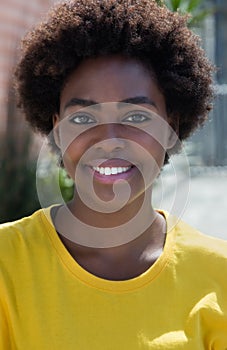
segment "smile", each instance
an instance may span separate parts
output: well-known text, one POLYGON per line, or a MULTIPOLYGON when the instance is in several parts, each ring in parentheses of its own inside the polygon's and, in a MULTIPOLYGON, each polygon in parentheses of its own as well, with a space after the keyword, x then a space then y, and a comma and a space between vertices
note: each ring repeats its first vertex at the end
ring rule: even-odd
POLYGON ((92 167, 92 169, 102 175, 106 175, 107 176, 111 175, 115 175, 127 172, 128 171, 133 167, 131 166, 127 166, 129 167, 92 167))

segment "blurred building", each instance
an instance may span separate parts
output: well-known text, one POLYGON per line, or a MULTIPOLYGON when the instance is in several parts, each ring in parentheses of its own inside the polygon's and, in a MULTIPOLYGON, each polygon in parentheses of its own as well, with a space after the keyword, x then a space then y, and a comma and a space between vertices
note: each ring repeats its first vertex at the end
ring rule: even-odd
POLYGON ((188 147, 190 155, 190 162, 192 165, 207 166, 227 166, 227 0, 211 0, 206 2, 207 7, 212 6, 214 10, 212 15, 207 18, 202 25, 199 32, 202 38, 204 47, 211 61, 214 62, 217 67, 217 71, 214 77, 215 83, 216 97, 214 103, 214 108, 212 113, 210 113, 209 119, 204 128, 200 130, 189 140, 188 147))
POLYGON ((0 119, 0 137, 5 133, 7 126, 7 118, 9 113, 8 108, 8 101, 12 84, 12 75, 14 66, 19 54, 19 47, 21 38, 22 38, 27 30, 33 26, 48 9, 54 1, 52 0, 0 0, 0 38, 1 36, 0 45, 0 112, 1 110, 0 119))
POLYGON ((16 103, 15 94, 13 88, 13 71, 20 54, 20 42, 25 33, 43 16, 54 1, 50 0, 0 0, 0 106, 0 194, 1 198, 0 215, 0 223, 2 222, 14 220, 29 214, 39 208, 39 203, 36 193, 35 170, 36 172, 35 159, 39 151, 39 147, 37 147, 40 143, 39 139, 34 137, 25 120, 21 113, 16 107, 16 103))
POLYGON ((216 0, 217 9, 215 26, 216 34, 215 57, 218 68, 217 74, 218 94, 214 118, 215 116, 216 140, 216 156, 217 164, 223 165, 227 165, 227 0, 216 0))

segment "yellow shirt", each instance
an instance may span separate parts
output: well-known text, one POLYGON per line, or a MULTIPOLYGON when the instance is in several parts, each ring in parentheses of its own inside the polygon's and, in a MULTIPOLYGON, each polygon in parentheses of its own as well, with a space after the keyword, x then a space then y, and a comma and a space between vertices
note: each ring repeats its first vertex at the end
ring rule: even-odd
MULTIPOLYGON (((133 279, 122 281, 109 281, 95 276, 83 269, 68 253, 43 211, 39 210, 31 216, 13 223, 0 225, 0 349, 35 350, 96 350, 123 350, 156 349, 227 350, 227 242, 202 235, 182 222, 177 222, 173 229, 168 231, 163 254, 145 273, 133 279)), ((172 228, 171 217, 167 217, 167 226, 172 228)), ((49 215, 49 208, 44 212, 49 215)))

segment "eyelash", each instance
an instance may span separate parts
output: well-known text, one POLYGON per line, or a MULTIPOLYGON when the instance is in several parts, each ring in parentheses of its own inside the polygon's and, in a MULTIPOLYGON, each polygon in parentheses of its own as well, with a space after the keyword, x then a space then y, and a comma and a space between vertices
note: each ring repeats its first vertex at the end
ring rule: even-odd
POLYGON ((79 114, 81 115, 72 116, 74 117, 70 118, 70 122, 71 121, 76 124, 84 124, 82 125, 87 124, 92 124, 96 122, 93 118, 88 115, 84 114, 79 114), (90 118, 91 121, 90 121, 86 123, 87 122, 81 122, 83 123, 75 121, 77 118, 85 118, 83 117, 90 118))
POLYGON ((131 123, 138 123, 136 124, 142 123, 151 119, 152 118, 148 117, 145 113, 137 112, 133 112, 135 113, 130 113, 132 114, 123 119, 123 121, 127 121, 127 119, 131 118, 137 116, 135 117, 139 116, 142 117, 142 121, 141 119, 138 121, 128 121, 131 123))
MULTIPOLYGON (((132 113, 123 119, 123 122, 133 123, 137 124, 142 123, 151 119, 152 118, 148 117, 145 113, 137 112, 133 112, 135 113, 132 113), (129 118, 132 118, 136 116, 137 118, 138 116, 143 117, 138 121, 134 120, 129 120, 129 118)), ((70 118, 70 121, 78 125, 81 125, 97 123, 95 122, 97 121, 90 116, 86 114, 79 114, 81 115, 76 115, 70 118), (85 121, 79 122, 75 120, 79 118, 87 118, 87 119, 86 123, 85 121), (87 120, 90 119, 90 121, 87 120)))

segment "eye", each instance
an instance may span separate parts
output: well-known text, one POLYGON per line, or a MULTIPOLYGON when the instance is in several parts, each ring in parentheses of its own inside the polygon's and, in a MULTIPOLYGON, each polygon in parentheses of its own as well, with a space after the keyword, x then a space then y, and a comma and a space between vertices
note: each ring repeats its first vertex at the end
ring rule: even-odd
POLYGON ((76 124, 80 124, 82 125, 87 124, 91 124, 96 122, 96 120, 94 118, 87 114, 75 114, 77 115, 73 115, 70 119, 70 121, 76 124))
POLYGON ((146 121, 151 120, 151 119, 145 112, 135 111, 136 112, 131 112, 128 116, 123 119, 124 122, 135 123, 142 123, 146 121))

